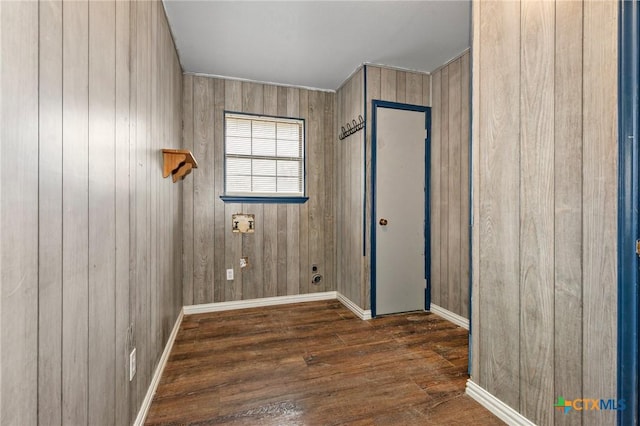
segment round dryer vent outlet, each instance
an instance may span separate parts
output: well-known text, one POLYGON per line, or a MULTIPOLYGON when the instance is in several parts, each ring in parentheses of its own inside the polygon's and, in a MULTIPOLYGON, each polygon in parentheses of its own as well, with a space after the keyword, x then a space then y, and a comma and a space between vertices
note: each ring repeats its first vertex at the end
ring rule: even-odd
POLYGON ((314 274, 312 277, 312 284, 318 285, 321 281, 322 279, 322 275, 318 274, 314 274))

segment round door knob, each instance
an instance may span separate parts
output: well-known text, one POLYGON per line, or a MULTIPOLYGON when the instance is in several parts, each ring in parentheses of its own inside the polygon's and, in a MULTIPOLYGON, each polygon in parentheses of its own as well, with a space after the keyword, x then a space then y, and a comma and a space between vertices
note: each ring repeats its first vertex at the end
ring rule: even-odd
POLYGON ((382 226, 386 226, 388 224, 388 220, 384 218, 381 218, 379 222, 380 225, 382 226))

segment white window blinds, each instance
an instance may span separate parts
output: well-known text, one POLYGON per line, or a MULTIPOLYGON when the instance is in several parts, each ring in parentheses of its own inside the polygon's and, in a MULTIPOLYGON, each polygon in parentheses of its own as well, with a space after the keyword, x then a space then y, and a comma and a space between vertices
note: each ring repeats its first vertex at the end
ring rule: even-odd
POLYGON ((227 196, 269 196, 292 197, 304 196, 304 120, 247 115, 235 113, 225 113, 225 191, 227 196))

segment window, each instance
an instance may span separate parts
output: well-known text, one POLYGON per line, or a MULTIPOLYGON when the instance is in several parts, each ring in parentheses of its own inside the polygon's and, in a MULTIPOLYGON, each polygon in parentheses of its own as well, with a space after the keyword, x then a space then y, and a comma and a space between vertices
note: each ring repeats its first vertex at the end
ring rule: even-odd
POLYGON ((305 202, 304 121, 299 119, 271 117, 225 112, 225 195, 221 198, 226 201, 257 202, 305 202))

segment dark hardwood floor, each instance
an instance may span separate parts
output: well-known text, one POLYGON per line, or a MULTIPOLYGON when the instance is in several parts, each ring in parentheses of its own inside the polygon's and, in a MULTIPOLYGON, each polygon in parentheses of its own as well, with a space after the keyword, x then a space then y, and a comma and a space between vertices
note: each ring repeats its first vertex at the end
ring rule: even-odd
POLYGON ((467 331, 431 313, 409 313, 362 321, 337 301, 324 301, 185 316, 147 417, 146 424, 305 425, 496 425, 504 423, 463 393, 467 377, 467 331))

